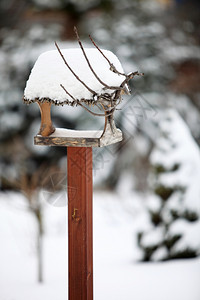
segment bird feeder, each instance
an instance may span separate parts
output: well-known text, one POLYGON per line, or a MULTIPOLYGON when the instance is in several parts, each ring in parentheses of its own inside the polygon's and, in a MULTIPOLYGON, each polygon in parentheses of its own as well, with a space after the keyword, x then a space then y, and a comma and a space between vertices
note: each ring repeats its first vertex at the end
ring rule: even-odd
POLYGON ((136 75, 141 75, 137 72, 125 74, 121 65, 118 59, 112 52, 100 49, 90 36, 94 48, 84 48, 75 29, 76 35, 80 48, 70 49, 62 49, 55 43, 57 49, 53 51, 49 51, 40 55, 34 66, 28 79, 24 93, 24 102, 28 104, 35 102, 39 105, 41 116, 41 123, 39 132, 34 139, 35 145, 63 146, 67 147, 68 203, 68 238, 69 284, 68 288, 69 292, 69 300, 79 300, 77 299, 89 300, 93 300, 93 278, 92 221, 92 147, 103 147, 118 142, 122 140, 122 131, 116 128, 114 120, 114 113, 122 99, 122 95, 130 92, 128 86, 128 81, 136 75), (87 131, 55 128, 51 119, 51 105, 60 105, 79 106, 96 117, 105 117, 105 122, 104 129, 100 131, 91 130, 87 131))

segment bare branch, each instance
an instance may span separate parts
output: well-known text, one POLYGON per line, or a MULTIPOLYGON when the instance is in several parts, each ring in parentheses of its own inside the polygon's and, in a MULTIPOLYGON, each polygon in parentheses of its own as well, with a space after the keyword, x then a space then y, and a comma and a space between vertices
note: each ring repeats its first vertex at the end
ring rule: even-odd
POLYGON ((76 102, 77 102, 77 98, 76 100, 65 88, 61 83, 60 85, 67 94, 76 102))
POLYGON ((114 65, 114 64, 111 63, 111 62, 106 56, 103 52, 97 45, 94 41, 92 37, 91 36, 90 34, 89 37, 93 44, 98 50, 107 61, 108 62, 110 66, 110 70, 113 72, 119 74, 117 75, 122 75, 126 77, 127 75, 118 71, 114 65))
POLYGON ((74 27, 74 31, 76 35, 77 39, 78 42, 85 58, 90 69, 96 78, 102 85, 108 89, 117 90, 121 90, 121 88, 117 86, 110 86, 108 85, 100 79, 96 73, 91 65, 89 60, 87 56, 81 41, 80 40, 77 29, 78 28, 74 27))
POLYGON ((103 114, 101 114, 93 112, 79 102, 77 104, 81 106, 83 108, 90 113, 95 116, 105 116, 103 117, 108 116, 114 115, 113 114, 114 111, 112 110, 111 112, 109 109, 110 113, 106 113, 108 112, 108 110, 104 110, 105 113, 103 114))
POLYGON ((95 116, 104 116, 104 118, 106 114, 103 114, 95 113, 90 110, 79 102, 78 105, 79 105, 83 108, 90 113, 95 116))
POLYGON ((96 44, 93 39, 89 36, 92 42, 97 49, 101 54, 106 59, 110 66, 110 70, 116 74, 125 76, 125 78, 119 86, 110 86, 108 85, 100 79, 94 70, 89 60, 85 50, 81 41, 78 34, 76 27, 73 27, 80 47, 87 63, 91 71, 97 80, 104 86, 103 90, 109 89, 114 91, 110 93, 106 93, 99 95, 84 83, 73 70, 69 65, 61 51, 57 43, 55 41, 55 45, 59 53, 65 64, 78 81, 86 87, 88 91, 90 91, 93 96, 93 100, 86 99, 84 98, 80 100, 75 98, 74 96, 70 94, 62 84, 60 84, 61 87, 66 93, 73 101, 67 99, 67 103, 72 105, 72 106, 76 105, 80 106, 88 112, 95 116, 103 116, 105 117, 112 116, 117 107, 120 103, 122 99, 121 95, 126 85, 132 79, 136 76, 145 75, 137 71, 126 74, 119 72, 103 52, 96 44), (90 104, 90 103, 96 106, 100 111, 103 108, 104 113, 97 113, 92 111, 85 106, 90 104), (83 102, 85 105, 84 105, 80 102, 83 102))
MULTIPOLYGON (((124 73, 119 72, 116 68, 106 56, 103 52, 97 45, 94 41, 93 39, 89 34, 90 39, 94 45, 107 61, 108 62, 110 66, 110 70, 119 75, 121 75, 125 76, 125 80, 121 83, 120 88, 121 86, 121 90, 123 89, 126 84, 127 84, 130 79, 134 78, 134 76, 142 76, 145 74, 143 73, 139 73, 138 71, 134 72, 131 73, 127 75, 124 73)), ((120 94, 120 90, 116 90, 116 91, 115 95, 114 100, 118 100, 116 99, 118 98, 120 94)))
POLYGON ((57 43, 55 41, 55 45, 64 62, 73 75, 75 76, 77 80, 83 84, 93 95, 96 95, 96 92, 94 91, 85 84, 72 69, 67 62, 62 53, 57 43))
MULTIPOLYGON (((78 101, 76 101, 78 100, 74 98, 65 88, 61 83, 60 85, 67 94, 68 95, 74 100, 76 104, 81 106, 83 108, 90 113, 95 116, 104 116, 105 118, 105 116, 106 110, 104 114, 101 114, 95 113, 90 110, 78 101)), ((109 114, 107 115, 109 115, 113 114, 111 113, 109 114)))
POLYGON ((125 76, 129 77, 129 80, 134 78, 136 76, 144 76, 144 73, 140 73, 138 71, 132 72, 125 76))
POLYGON ((133 72, 132 72, 126 75, 126 79, 121 83, 120 87, 122 87, 122 89, 125 85, 126 84, 130 81, 129 80, 133 79, 135 76, 143 76, 144 74, 145 73, 140 73, 137 71, 133 72))

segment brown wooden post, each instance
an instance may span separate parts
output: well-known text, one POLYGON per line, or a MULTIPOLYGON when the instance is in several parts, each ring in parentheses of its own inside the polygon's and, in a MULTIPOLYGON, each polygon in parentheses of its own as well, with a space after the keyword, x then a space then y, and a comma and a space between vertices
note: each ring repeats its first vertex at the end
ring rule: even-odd
POLYGON ((35 145, 63 146, 67 147, 67 156, 68 196, 68 278, 68 300, 93 300, 93 243, 92 200, 93 194, 92 175, 92 147, 103 147, 118 142, 122 140, 122 134, 120 130, 116 128, 113 120, 107 120, 107 126, 102 135, 102 131, 81 131, 56 128, 55 132, 48 136, 37 135, 34 139, 35 145))
POLYGON ((93 193, 92 180, 92 147, 67 147, 67 159, 68 189, 68 272, 69 276, 68 280, 69 286, 68 285, 69 300, 93 300, 93 245, 92 198, 93 193))

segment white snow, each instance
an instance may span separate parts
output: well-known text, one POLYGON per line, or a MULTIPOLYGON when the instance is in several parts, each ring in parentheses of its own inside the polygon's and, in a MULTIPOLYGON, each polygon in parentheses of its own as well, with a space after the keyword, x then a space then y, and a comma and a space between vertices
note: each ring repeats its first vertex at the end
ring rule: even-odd
POLYGON ((174 44, 171 40, 167 39, 165 39, 160 45, 161 55, 162 59, 166 60, 166 58, 168 62, 176 62, 176 63, 182 60, 183 61, 186 59, 199 59, 200 57, 199 49, 197 46, 179 45, 174 44))
MULTIPOLYGON (((52 51, 48 51, 40 55, 35 64, 28 79, 24 93, 25 98, 28 100, 33 100, 36 98, 42 99, 43 98, 48 98, 62 102, 67 99, 71 101, 72 100, 61 87, 61 83, 74 98, 79 99, 85 98, 86 99, 92 99, 92 93, 82 84, 78 81, 65 64, 57 50, 52 51)), ((81 50, 76 48, 72 49, 60 49, 69 65, 72 69, 79 77, 83 81, 94 91, 98 94, 105 93, 110 93, 114 90, 103 90, 104 86, 98 81, 90 69, 81 50)), ((97 49, 90 48, 86 48, 85 51, 92 67, 101 80, 110 86, 119 86, 125 78, 124 76, 113 73, 110 69, 110 67, 107 61, 97 49)), ((103 50, 103 52, 106 56, 114 65, 118 71, 123 72, 123 69, 117 57, 111 52, 107 50, 103 50)))
POLYGON ((151 258, 153 262, 154 261, 157 261, 166 259, 168 256, 168 252, 166 248, 166 247, 163 246, 163 247, 158 248, 153 254, 151 258))
POLYGON ((149 194, 148 200, 146 204, 147 207, 149 211, 153 212, 157 212, 161 209, 162 205, 162 201, 160 197, 159 197, 154 194, 150 195, 149 194))
POLYGON ((147 247, 157 245, 161 243, 163 241, 165 232, 164 227, 156 227, 149 231, 148 230, 148 234, 143 236, 141 242, 141 243, 143 247, 147 247))
POLYGON ((1 114, 0 123, 0 133, 8 132, 8 130, 19 130, 22 126, 23 121, 20 115, 13 112, 7 112, 2 115, 1 114), (12 123, 11 121, 12 119, 12 123))
POLYGON ((184 197, 184 205, 190 209, 196 209, 200 214, 200 189, 199 185, 200 179, 200 153, 199 148, 192 136, 185 122, 174 109, 169 109, 159 113, 160 122, 159 125, 161 129, 161 135, 156 141, 156 147, 150 156, 150 160, 153 165, 163 165, 169 172, 164 173, 159 175, 159 182, 165 186, 174 187, 178 186, 187 188, 184 197), (181 166, 175 171, 169 171, 178 163, 181 166))
POLYGON ((53 134, 51 134, 51 137, 64 137, 79 138, 100 138, 102 134, 102 131, 95 131, 73 130, 61 128, 57 128, 53 134))
MULTIPOLYGON (((95 193, 94 198, 94 292, 96 300, 130 300, 134 299, 141 300, 178 300, 200 300, 200 287, 199 283, 200 273, 200 259, 181 260, 162 263, 134 263, 133 258, 138 249, 134 243, 135 225, 140 218, 139 213, 134 217, 123 207, 127 204, 116 195, 109 193, 95 193)), ((46 233, 44 240, 44 284, 36 284, 37 264, 35 253, 35 229, 36 223, 34 217, 25 210, 26 206, 24 198, 17 193, 7 194, 0 193, 0 237, 1 241, 0 254, 0 300, 39 300, 44 299, 53 300, 57 299, 64 300, 68 299, 67 294, 67 241, 65 233, 67 229, 66 214, 66 206, 60 207, 44 204, 44 216, 46 233)), ((132 197, 134 202, 134 193, 132 197)))
MULTIPOLYGON (((175 243, 171 251, 172 254, 190 249, 194 251, 199 251, 200 247, 200 221, 190 222, 183 217, 186 211, 197 214, 197 218, 200 213, 200 188, 199 184, 200 180, 200 151, 191 134, 186 124, 176 111, 170 107, 159 114, 159 124, 160 131, 156 140, 156 145, 150 156, 150 160, 153 166, 163 166, 166 171, 150 178, 152 181, 152 185, 160 185, 177 189, 170 197, 161 210, 161 215, 162 219, 165 224, 171 224, 167 232, 167 236, 172 237, 181 234, 182 236, 180 240, 175 243), (174 210, 181 218, 175 220, 170 212, 174 210), (173 170, 174 165, 178 165, 177 169, 173 170)), ((142 244, 152 245, 159 232, 158 228, 153 229, 155 230, 148 229, 145 233, 142 239, 142 244)), ((153 260, 160 259, 158 258, 165 254, 165 248, 154 253, 153 260)), ((147 206, 151 211, 151 206, 154 208, 155 199, 151 205, 151 201, 147 201, 147 206)), ((159 239, 154 243, 159 245, 159 239)), ((163 232, 162 236, 165 237, 165 233, 163 232)), ((159 207, 157 207, 157 211, 159 212, 159 207)))
POLYGON ((200 249, 200 221, 194 222, 195 223, 190 223, 186 220, 182 219, 179 219, 172 224, 169 229, 169 236, 173 236, 179 234, 183 235, 183 237, 176 243, 172 249, 172 252, 183 251, 187 249, 187 248, 196 249, 200 249))
POLYGON ((176 111, 175 109, 168 109, 163 112, 159 112, 160 116, 160 121, 159 125, 161 131, 165 133, 165 137, 164 135, 162 140, 161 137, 157 142, 158 151, 153 151, 151 158, 151 162, 154 164, 159 164, 162 160, 162 164, 168 169, 173 168, 174 164, 187 160, 185 161, 191 160, 190 155, 200 161, 199 149, 197 145, 192 137, 190 132, 187 126, 183 120, 176 111), (173 149, 168 155, 166 160, 166 153, 173 145, 175 142, 175 148, 177 148, 177 152, 173 149), (171 144, 166 140, 166 136, 170 140, 171 144))

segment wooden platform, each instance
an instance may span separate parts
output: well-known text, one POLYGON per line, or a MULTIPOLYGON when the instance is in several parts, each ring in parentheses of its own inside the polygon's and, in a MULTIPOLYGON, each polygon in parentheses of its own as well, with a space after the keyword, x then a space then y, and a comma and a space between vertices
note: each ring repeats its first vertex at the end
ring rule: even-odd
POLYGON ((121 130, 117 129, 114 134, 109 130, 102 136, 103 131, 84 131, 64 129, 60 128, 56 128, 55 132, 52 134, 46 137, 44 137, 40 135, 36 135, 34 138, 34 144, 37 145, 58 146, 77 147, 102 147, 106 146, 122 141, 123 138, 121 130))

